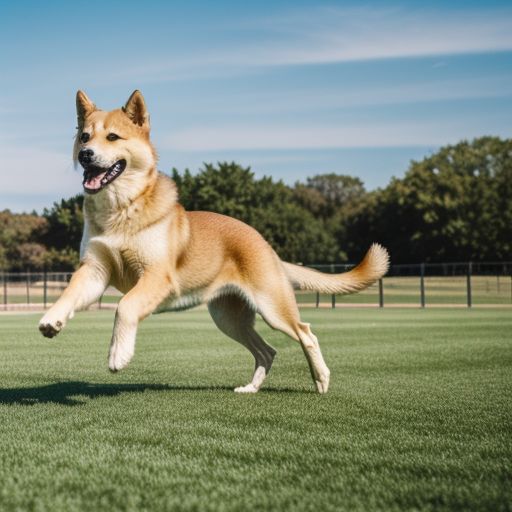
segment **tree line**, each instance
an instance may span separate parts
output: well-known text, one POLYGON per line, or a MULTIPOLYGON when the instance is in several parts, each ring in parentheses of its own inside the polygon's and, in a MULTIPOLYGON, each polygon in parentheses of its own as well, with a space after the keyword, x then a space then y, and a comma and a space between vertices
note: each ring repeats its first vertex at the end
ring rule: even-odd
MULTIPOLYGON (((483 137, 447 146, 418 162, 412 161, 403 178, 393 178, 385 188, 367 192, 360 178, 338 174, 319 174, 291 186, 268 177, 257 179, 252 171, 233 162, 207 164, 196 174, 172 170, 171 175, 178 186, 181 204, 188 210, 209 210, 232 216, 252 225, 266 238, 282 259, 305 264, 358 261, 372 242, 379 242, 389 249, 393 263, 475 261, 512 261, 512 140, 493 137, 483 137)), ((83 218, 82 210, 83 196, 79 195, 56 203, 41 214, 14 214, 7 210, 0 212, 0 268, 7 270, 43 269, 70 270, 77 265, 83 218)))

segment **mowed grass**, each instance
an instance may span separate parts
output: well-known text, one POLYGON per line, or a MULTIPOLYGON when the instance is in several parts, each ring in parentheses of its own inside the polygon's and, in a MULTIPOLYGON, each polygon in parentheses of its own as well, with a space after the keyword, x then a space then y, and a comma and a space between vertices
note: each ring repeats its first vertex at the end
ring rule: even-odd
POLYGON ((55 341, 42 338, 36 330, 38 315, 0 315, 0 510, 44 511, 103 510, 216 510, 363 510, 510 510, 512 506, 512 315, 506 310, 441 310, 303 309, 302 318, 312 323, 332 372, 331 391, 323 397, 315 393, 302 351, 298 345, 260 323, 259 328, 279 352, 263 391, 255 395, 236 395, 231 389, 250 380, 253 360, 247 351, 217 331, 205 310, 151 316, 140 327, 136 356, 126 371, 110 375, 105 364, 114 312, 79 313, 55 341))

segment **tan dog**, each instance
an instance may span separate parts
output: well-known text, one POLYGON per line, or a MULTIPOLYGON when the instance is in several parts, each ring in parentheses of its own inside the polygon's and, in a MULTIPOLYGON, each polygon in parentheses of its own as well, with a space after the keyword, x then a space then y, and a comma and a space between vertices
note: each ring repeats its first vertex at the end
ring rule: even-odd
POLYGON ((344 274, 329 275, 281 261, 271 247, 253 228, 235 219, 210 212, 186 212, 177 201, 175 182, 156 170, 156 154, 149 137, 149 118, 143 97, 138 90, 133 93, 123 108, 107 112, 98 109, 81 90, 77 94, 78 130, 73 157, 84 167, 85 221, 81 250, 81 263, 63 294, 41 319, 39 328, 44 336, 54 337, 78 309, 84 309, 99 299, 108 285, 112 285, 125 294, 118 304, 109 356, 109 368, 113 371, 122 370, 130 361, 134 353, 138 323, 156 309, 179 310, 207 302, 210 314, 220 330, 246 347, 255 358, 255 371, 250 384, 234 389, 239 392, 257 392, 270 369, 276 352, 255 332, 255 314, 259 313, 271 327, 281 331, 301 344, 318 391, 324 394, 328 389, 330 372, 324 361, 317 339, 307 323, 301 322, 293 289, 312 290, 327 293, 352 293, 367 287, 385 274, 388 267, 388 253, 380 246, 374 243, 358 267, 344 274))

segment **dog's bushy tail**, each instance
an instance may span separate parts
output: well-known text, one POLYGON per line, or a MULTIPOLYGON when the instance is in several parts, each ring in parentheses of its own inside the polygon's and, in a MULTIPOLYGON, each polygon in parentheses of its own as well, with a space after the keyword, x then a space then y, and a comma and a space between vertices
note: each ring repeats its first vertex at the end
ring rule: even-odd
POLYGON ((349 294, 363 290, 385 275, 389 267, 389 255, 386 249, 379 244, 374 243, 370 248, 361 262, 354 268, 347 272, 339 274, 327 274, 312 269, 289 263, 283 262, 284 267, 287 277, 295 289, 316 291, 324 293, 349 294))

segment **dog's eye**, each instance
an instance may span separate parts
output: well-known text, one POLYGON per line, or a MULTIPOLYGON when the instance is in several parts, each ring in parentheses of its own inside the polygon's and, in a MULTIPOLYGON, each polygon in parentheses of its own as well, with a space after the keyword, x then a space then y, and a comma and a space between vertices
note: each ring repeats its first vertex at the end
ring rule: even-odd
POLYGON ((83 143, 86 143, 90 138, 90 134, 85 132, 83 133, 82 133, 80 137, 80 141, 83 143))
POLYGON ((110 141, 115 141, 119 139, 120 138, 117 134, 111 133, 109 133, 106 138, 110 141))

